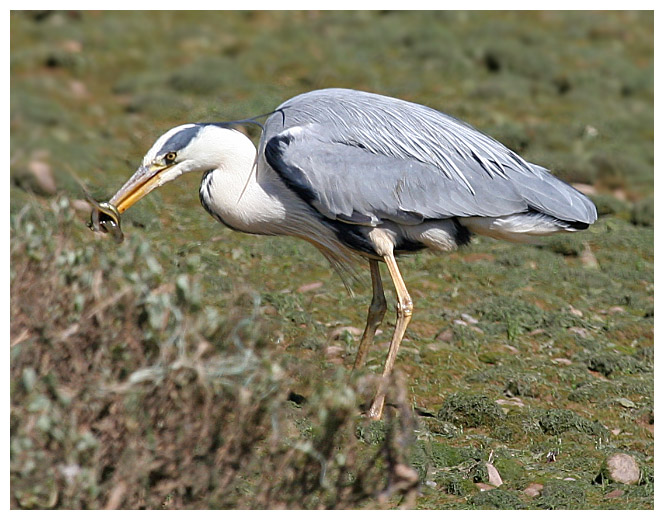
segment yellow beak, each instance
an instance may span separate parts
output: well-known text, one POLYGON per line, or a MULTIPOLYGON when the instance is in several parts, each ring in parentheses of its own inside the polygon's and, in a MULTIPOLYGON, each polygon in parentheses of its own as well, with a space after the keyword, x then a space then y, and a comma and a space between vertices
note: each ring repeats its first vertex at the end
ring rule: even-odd
POLYGON ((169 165, 165 167, 154 165, 148 166, 141 166, 110 200, 109 203, 116 207, 119 213, 122 213, 132 206, 154 189, 160 185, 159 182, 164 172, 169 169, 169 165))

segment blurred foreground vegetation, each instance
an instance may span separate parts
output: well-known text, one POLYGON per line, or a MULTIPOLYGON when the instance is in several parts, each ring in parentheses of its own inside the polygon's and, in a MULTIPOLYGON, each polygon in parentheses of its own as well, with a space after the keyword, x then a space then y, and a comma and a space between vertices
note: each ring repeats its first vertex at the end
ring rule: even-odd
POLYGON ((11 503, 13 508, 364 508, 649 509, 654 505, 653 275, 653 13, 269 12, 13 12, 11 16, 11 153, 10 176, 11 275, 11 503), (369 284, 357 285, 352 296, 311 246, 288 239, 243 236, 221 227, 199 208, 196 177, 167 186, 130 210, 123 224, 128 239, 121 246, 89 233, 82 186, 99 199, 107 199, 135 168, 152 140, 172 125, 187 121, 236 119, 263 113, 298 92, 330 86, 364 89, 421 102, 460 117, 591 194, 602 218, 585 233, 553 237, 537 246, 518 246, 482 239, 450 256, 411 256, 399 262, 415 301, 415 314, 403 346, 384 422, 372 423, 361 417, 382 365, 394 318, 388 314, 365 370, 351 375, 350 368, 370 297, 369 284), (625 485, 600 476, 605 458, 614 453, 629 453, 640 466, 639 482, 625 485), (492 467, 500 473, 502 486, 489 485, 492 467))

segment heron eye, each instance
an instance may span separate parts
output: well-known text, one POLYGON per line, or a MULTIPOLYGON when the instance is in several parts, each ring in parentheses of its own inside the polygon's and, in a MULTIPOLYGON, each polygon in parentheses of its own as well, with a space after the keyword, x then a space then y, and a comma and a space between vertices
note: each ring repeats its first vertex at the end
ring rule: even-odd
POLYGON ((176 152, 168 152, 164 157, 165 162, 171 164, 169 163, 173 163, 175 160, 177 155, 176 152))

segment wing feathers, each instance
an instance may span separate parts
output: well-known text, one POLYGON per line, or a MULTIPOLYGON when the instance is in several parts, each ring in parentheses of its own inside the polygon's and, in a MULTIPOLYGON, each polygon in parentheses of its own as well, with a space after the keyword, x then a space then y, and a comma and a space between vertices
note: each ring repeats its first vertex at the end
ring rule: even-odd
POLYGON ((373 94, 331 88, 302 95, 287 102, 267 121, 262 146, 266 160, 288 186, 326 217, 353 223, 374 225, 386 219, 403 224, 417 224, 424 220, 454 217, 498 217, 535 210, 564 221, 590 223, 596 219, 596 208, 585 196, 551 175, 543 168, 530 164, 499 143, 459 121, 427 107, 373 94))

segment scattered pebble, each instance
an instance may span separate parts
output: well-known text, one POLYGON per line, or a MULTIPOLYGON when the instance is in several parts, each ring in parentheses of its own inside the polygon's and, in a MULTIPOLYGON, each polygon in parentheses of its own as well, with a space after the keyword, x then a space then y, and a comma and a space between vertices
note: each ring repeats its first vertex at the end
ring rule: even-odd
POLYGON ((582 265, 587 268, 598 268, 599 264, 588 243, 584 241, 584 249, 580 255, 580 260, 582 265))
POLYGON ((515 347, 511 345, 506 344, 502 345, 511 352, 515 354, 519 354, 519 350, 515 347))
POLYGON ((65 40, 62 44, 62 48, 66 51, 72 53, 79 53, 83 51, 83 47, 81 42, 76 40, 65 40))
POLYGON ((619 483, 628 484, 636 484, 640 478, 640 469, 638 464, 634 457, 625 453, 615 453, 607 458, 605 462, 606 476, 611 480, 619 483))
POLYGON ((338 357, 342 355, 344 353, 345 349, 344 347, 337 345, 330 345, 326 347, 325 348, 325 353, 326 357, 330 358, 331 357, 338 357))
POLYGON ((605 495, 605 498, 617 498, 623 496, 625 492, 621 489, 615 489, 605 495))
POLYGON ((502 479, 499 473, 493 464, 487 463, 486 466, 488 474, 489 484, 496 487, 500 487, 503 483, 502 479))
POLYGON ((625 398, 620 398, 616 399, 617 403, 626 408, 637 408, 637 406, 634 402, 629 399, 625 398))
POLYGON ((270 304, 266 304, 261 307, 261 309, 264 315, 269 316, 274 316, 278 315, 278 313, 277 308, 270 304))
POLYGON ((438 334, 435 339, 439 341, 447 342, 448 343, 452 341, 454 337, 454 332, 450 329, 445 329, 445 330, 438 334))
POLYGON ((564 358, 553 358, 552 361, 557 364, 562 365, 564 365, 568 366, 572 364, 572 362, 570 359, 564 358))
POLYGON ((351 334, 354 338, 358 337, 362 334, 362 330, 356 327, 350 326, 342 326, 338 327, 331 331, 329 337, 333 340, 337 340, 341 338, 346 332, 351 334))
MULTIPOLYGON (((573 183, 572 186, 579 191, 587 195, 594 195, 598 192, 595 187, 591 185, 583 183, 573 183)), ((590 126, 586 126, 586 132, 589 134, 594 131, 596 134, 597 130, 590 126)))
POLYGON ((461 316, 465 322, 470 324, 474 325, 478 323, 478 320, 466 313, 462 313, 461 316))
POLYGON ((495 487, 489 484, 484 483, 480 482, 475 484, 478 489, 482 492, 487 491, 493 489, 495 489, 495 487))
POLYGON ((612 191, 612 195, 617 199, 625 202, 629 200, 624 190, 620 189, 616 189, 612 191))
POLYGON ((525 405, 522 400, 518 397, 509 397, 511 398, 502 399, 498 399, 495 401, 498 405, 503 406, 511 406, 524 407, 525 405))
POLYGON ((315 282, 314 282, 300 286, 296 291, 296 292, 301 293, 309 292, 320 288, 323 286, 323 282, 319 281, 315 282))
POLYGON ((85 200, 81 199, 75 199, 70 202, 71 207, 76 211, 79 211, 85 213, 90 213, 92 210, 92 205, 85 200))
POLYGON ((573 306, 569 305, 569 310, 572 315, 579 317, 583 317, 583 312, 578 309, 574 308, 573 306))
POLYGON ((71 93, 75 99, 84 99, 89 97, 89 92, 85 84, 81 81, 76 80, 72 80, 69 85, 71 93))
POLYGON ((587 338, 589 335, 588 331, 580 327, 570 327, 568 330, 582 337, 583 338, 587 338))
POLYGON ((532 483, 523 490, 523 493, 530 497, 536 497, 540 495, 540 493, 544 486, 541 484, 536 483, 532 483))
POLYGON ((50 164, 40 160, 31 160, 28 165, 28 170, 35 177, 36 186, 40 192, 46 195, 54 195, 57 191, 54 178, 50 164))

